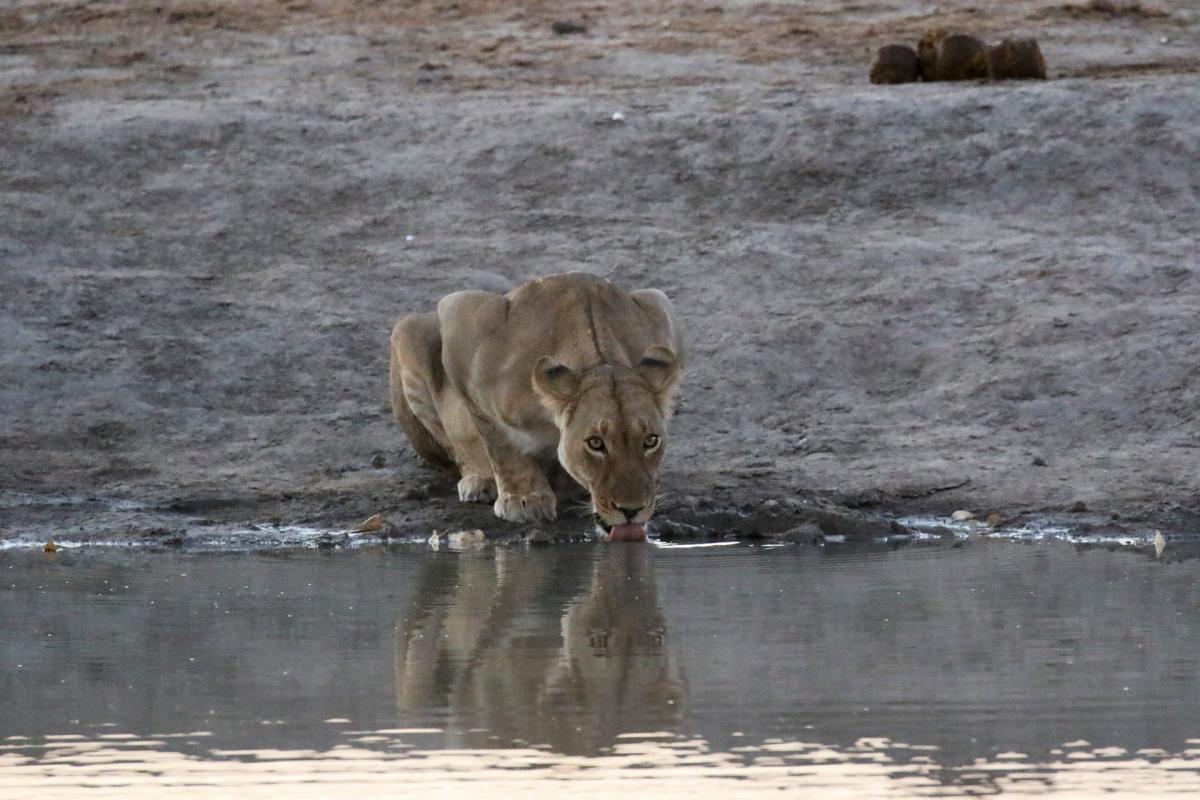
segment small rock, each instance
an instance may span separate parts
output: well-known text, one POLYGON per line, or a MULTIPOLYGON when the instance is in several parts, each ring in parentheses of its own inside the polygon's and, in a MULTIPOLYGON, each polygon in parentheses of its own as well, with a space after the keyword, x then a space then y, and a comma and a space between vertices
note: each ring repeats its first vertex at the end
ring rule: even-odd
POLYGON ((525 543, 533 545, 548 545, 553 543, 553 538, 547 531, 540 529, 535 529, 528 532, 523 539, 525 543))
POLYGON ((820 526, 812 522, 807 522, 779 534, 767 537, 774 540, 807 544, 819 544, 824 542, 825 535, 820 526))
POLYGON ((348 537, 344 536, 339 536, 332 534, 325 534, 318 538, 316 545, 319 550, 331 550, 343 545, 348 541, 348 537))
POLYGON ((975 518, 975 514, 967 510, 956 510, 951 516, 952 521, 963 522, 971 520, 975 518))
POLYGON ((773 509, 778 508, 780 504, 778 500, 772 499, 768 499, 762 503, 762 509, 773 509))
POLYGON ((1083 513, 1088 512, 1089 508, 1085 502, 1081 500, 1077 500, 1072 504, 1068 510, 1073 513, 1083 513))
POLYGON ((985 520, 987 525, 993 528, 998 528, 1003 522, 1003 516, 997 512, 992 512, 987 515, 985 520))
POLYGON ((588 31, 587 25, 581 21, 571 20, 560 20, 555 22, 550 26, 553 33, 560 36, 584 34, 588 31))
POLYGON ((1044 467, 1048 466, 1048 464, 1044 458, 1040 456, 1035 456, 1031 463, 1033 466, 1044 467))
POLYGON ((370 463, 372 468, 379 469, 386 467, 386 457, 382 454, 377 453, 372 458, 370 463))
POLYGON ((623 112, 617 111, 612 114, 611 117, 612 122, 617 123, 624 123, 626 118, 623 112))
POLYGON ((414 501, 428 500, 431 496, 427 486, 416 486, 410 488, 403 493, 403 498, 407 500, 416 500, 414 501))
POLYGON ((1153 542, 1156 556, 1161 556, 1166 546, 1166 541, 1161 532, 1156 530, 1155 536, 1153 542))

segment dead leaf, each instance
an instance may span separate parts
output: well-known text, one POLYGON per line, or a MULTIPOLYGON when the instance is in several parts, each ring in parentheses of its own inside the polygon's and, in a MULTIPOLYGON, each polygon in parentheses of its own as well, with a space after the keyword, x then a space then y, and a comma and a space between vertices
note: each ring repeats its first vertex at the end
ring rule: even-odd
POLYGON ((382 514, 377 513, 371 516, 361 523, 355 531, 365 533, 372 533, 377 532, 384 528, 388 523, 382 514))

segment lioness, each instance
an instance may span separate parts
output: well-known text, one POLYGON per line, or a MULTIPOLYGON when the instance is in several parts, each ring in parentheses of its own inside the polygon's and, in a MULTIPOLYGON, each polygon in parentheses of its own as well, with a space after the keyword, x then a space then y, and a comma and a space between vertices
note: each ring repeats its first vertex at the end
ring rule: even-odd
POLYGON ((461 291, 442 298, 435 313, 412 314, 398 321, 391 336, 391 385, 393 412, 419 455, 434 463, 459 470, 458 494, 462 501, 494 501, 494 512, 503 519, 520 522, 555 519, 557 499, 546 474, 556 460, 569 476, 589 491, 596 521, 612 540, 645 539, 645 524, 654 511, 656 474, 667 441, 667 428, 683 365, 683 348, 670 300, 658 289, 626 292, 605 279, 585 273, 569 273, 536 279, 502 295, 481 291, 461 291))

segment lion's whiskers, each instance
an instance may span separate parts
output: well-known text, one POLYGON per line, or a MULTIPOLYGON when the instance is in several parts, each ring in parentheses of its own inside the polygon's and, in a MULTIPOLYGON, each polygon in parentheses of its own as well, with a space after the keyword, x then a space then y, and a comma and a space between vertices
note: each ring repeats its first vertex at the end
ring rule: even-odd
POLYGON ((581 516, 591 516, 594 512, 590 498, 576 498, 568 501, 567 506, 570 510, 581 516))

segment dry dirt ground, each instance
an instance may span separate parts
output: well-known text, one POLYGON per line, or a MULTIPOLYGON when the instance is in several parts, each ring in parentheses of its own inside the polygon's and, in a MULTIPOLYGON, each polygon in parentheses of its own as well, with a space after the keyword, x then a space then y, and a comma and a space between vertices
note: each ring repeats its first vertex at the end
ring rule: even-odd
MULTIPOLYGON (((663 521, 696 521, 714 530, 782 529, 807 518, 831 532, 893 512, 1044 514, 1078 524, 1200 528, 1200 293, 1200 10, 1189 0, 1139 6, 1045 2, 679 3, 342 2, 321 0, 222 2, 0 2, 0 529, 16 534, 171 536, 192 525, 263 522, 344 527, 380 510, 405 534, 475 524, 512 534, 484 508, 460 509, 450 481, 418 465, 388 413, 386 340, 392 321, 462 287, 502 289, 541 274, 583 269, 670 293, 685 320, 692 359, 665 469, 663 521), (895 41, 913 42, 927 26, 1039 38, 1052 78, 1045 83, 869 85, 865 76, 874 48, 895 41), (557 36, 553 22, 581 21, 587 32, 557 36)), ((555 530, 584 531, 587 520, 568 516, 555 530)))

